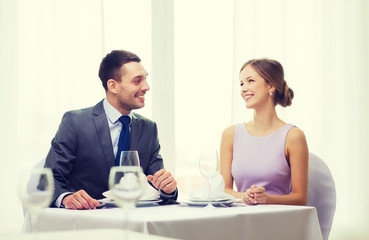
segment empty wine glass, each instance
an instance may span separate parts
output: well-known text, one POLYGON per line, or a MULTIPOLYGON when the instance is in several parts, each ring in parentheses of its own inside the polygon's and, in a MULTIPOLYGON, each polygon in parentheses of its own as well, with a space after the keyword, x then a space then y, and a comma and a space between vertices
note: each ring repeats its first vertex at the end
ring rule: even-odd
POLYGON ((119 165, 122 166, 140 166, 140 162, 138 152, 134 150, 130 150, 132 151, 123 151, 121 152, 119 165))
POLYGON ((38 220, 38 216, 42 209, 50 205, 54 190, 54 184, 53 177, 51 169, 47 168, 34 168, 28 171, 24 170, 21 175, 18 184, 18 192, 24 208, 27 209, 31 219, 31 232, 37 232, 38 220))
POLYGON ((129 209, 135 207, 135 204, 143 192, 144 181, 146 181, 142 172, 142 168, 137 166, 119 166, 111 168, 109 179, 109 186, 112 192, 113 197, 114 201, 118 206, 122 208, 125 214, 125 225, 126 239, 129 239, 128 222, 129 224, 128 213, 129 209))
POLYGON ((212 181, 217 175, 219 171, 219 160, 218 153, 216 149, 203 148, 200 152, 199 161, 199 168, 202 175, 207 179, 208 185, 208 203, 206 207, 207 208, 215 208, 212 204, 213 197, 212 196, 212 191, 211 187, 212 181))

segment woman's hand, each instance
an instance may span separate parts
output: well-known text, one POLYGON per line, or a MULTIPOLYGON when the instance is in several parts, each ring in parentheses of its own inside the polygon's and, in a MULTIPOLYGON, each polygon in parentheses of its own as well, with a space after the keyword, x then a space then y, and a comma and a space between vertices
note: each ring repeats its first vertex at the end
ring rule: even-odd
POLYGON ((261 204, 266 204, 267 198, 267 194, 264 187, 257 187, 256 185, 252 185, 251 188, 247 189, 244 195, 243 200, 246 204, 252 205, 261 204))

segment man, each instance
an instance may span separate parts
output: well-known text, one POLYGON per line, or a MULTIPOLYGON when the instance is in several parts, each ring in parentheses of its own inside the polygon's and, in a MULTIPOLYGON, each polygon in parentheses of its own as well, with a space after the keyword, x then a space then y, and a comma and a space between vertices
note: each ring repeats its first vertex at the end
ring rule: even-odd
POLYGON ((52 206, 73 209, 92 209, 100 205, 96 199, 104 198, 102 193, 108 190, 108 180, 110 168, 115 165, 118 148, 123 141, 120 137, 120 132, 124 125, 118 120, 122 116, 128 116, 129 121, 129 149, 139 151, 140 163, 147 178, 161 193, 161 197, 165 199, 177 199, 176 181, 171 174, 163 168, 163 160, 160 155, 160 146, 158 138, 156 123, 132 111, 144 107, 146 92, 151 90, 146 80, 148 74, 142 65, 139 57, 131 52, 120 50, 115 50, 105 56, 100 65, 99 75, 106 92, 106 98, 93 107, 65 113, 56 135, 52 141, 51 148, 46 159, 45 167, 52 168, 55 182, 55 192, 53 197, 52 206))

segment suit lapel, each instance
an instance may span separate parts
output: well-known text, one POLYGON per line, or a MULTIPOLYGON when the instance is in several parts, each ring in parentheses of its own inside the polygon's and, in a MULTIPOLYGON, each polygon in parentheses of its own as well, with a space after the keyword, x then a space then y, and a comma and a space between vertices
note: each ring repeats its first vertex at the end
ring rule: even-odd
POLYGON ((92 119, 95 125, 96 130, 99 141, 104 154, 105 159, 107 162, 108 166, 114 166, 114 155, 112 146, 110 133, 108 124, 105 112, 103 106, 103 101, 101 101, 93 108, 92 113, 92 119))
POLYGON ((130 135, 131 139, 130 150, 138 150, 138 145, 142 131, 142 124, 140 119, 133 113, 131 130, 131 134, 130 135))

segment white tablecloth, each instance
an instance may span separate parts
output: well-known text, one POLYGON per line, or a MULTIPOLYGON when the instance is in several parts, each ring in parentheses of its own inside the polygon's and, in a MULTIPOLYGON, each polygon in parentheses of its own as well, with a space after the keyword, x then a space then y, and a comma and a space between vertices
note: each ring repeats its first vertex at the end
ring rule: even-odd
MULTIPOLYGON (((129 213, 129 225, 130 229, 135 231, 174 238, 194 240, 198 239, 205 240, 210 239, 214 240, 253 239, 263 239, 284 240, 288 239, 309 240, 317 240, 322 239, 316 209, 311 207, 272 205, 266 205, 248 206, 225 208, 218 208, 211 210, 195 207, 190 207, 182 205, 170 205, 166 206, 148 207, 132 209, 129 213)), ((124 228, 124 215, 122 210, 118 208, 91 210, 73 210, 49 208, 44 210, 39 216, 38 229, 41 231, 54 231, 80 229, 113 228, 124 228)), ((30 231, 30 219, 27 214, 22 231, 26 232, 30 231)))
MULTIPOLYGON (((0 239, 7 240, 28 240, 32 239, 39 240, 100 240, 110 238, 108 239, 121 240, 127 239, 124 230, 118 229, 88 229, 90 230, 66 231, 45 232, 39 233, 16 234, 12 234, 0 235, 0 239)), ((176 239, 163 237, 134 232, 129 232, 129 237, 130 237, 136 240, 174 240, 176 239)))

